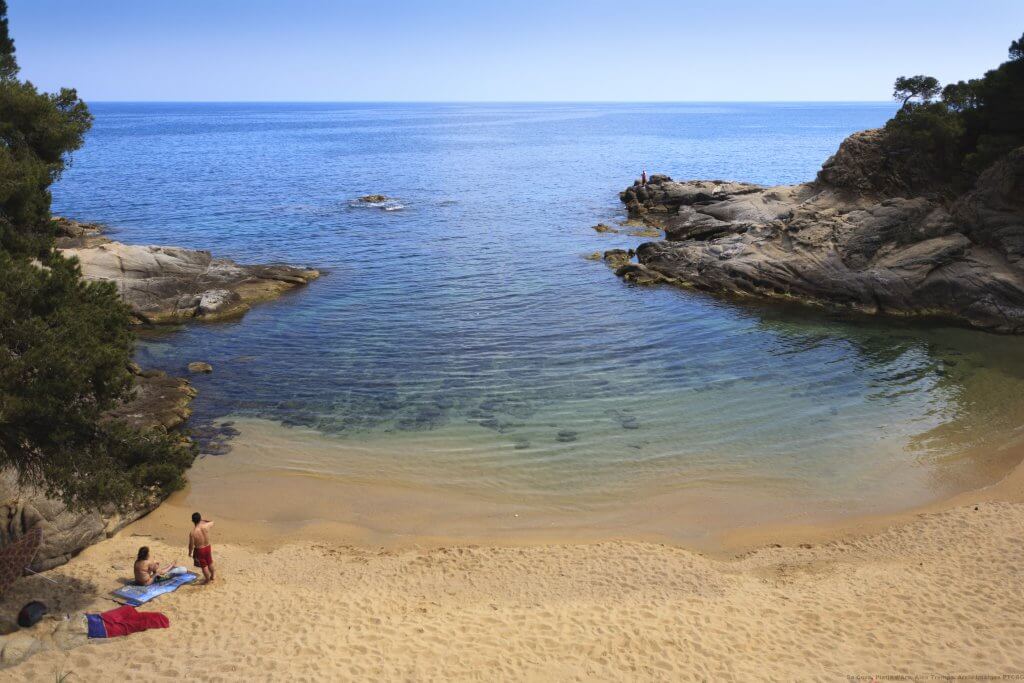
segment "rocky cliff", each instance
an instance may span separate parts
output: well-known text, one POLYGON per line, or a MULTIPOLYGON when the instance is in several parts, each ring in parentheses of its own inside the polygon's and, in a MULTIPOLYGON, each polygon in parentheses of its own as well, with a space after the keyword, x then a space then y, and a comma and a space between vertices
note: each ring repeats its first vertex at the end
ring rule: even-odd
MULTIPOLYGON (((155 507, 159 501, 153 500, 151 504, 126 513, 119 512, 112 507, 93 511, 69 510, 63 502, 47 497, 43 492, 19 484, 15 473, 10 470, 0 470, 0 548, 37 526, 43 528, 43 541, 35 557, 31 569, 41 571, 63 564, 84 548, 111 535, 155 507)), ((196 392, 186 380, 169 376, 159 371, 143 371, 134 367, 135 385, 131 399, 111 412, 110 417, 124 420, 136 428, 170 430, 182 425, 191 413, 189 405, 196 392)))
POLYGON ((852 135, 823 166, 814 182, 792 186, 768 187, 744 183, 719 181, 676 182, 666 176, 653 176, 646 186, 637 182, 619 195, 632 217, 665 230, 665 241, 643 243, 636 251, 638 264, 625 264, 616 271, 624 277, 642 282, 663 281, 718 292, 779 298, 870 313, 944 318, 979 328, 1008 333, 1024 333, 1024 147, 1012 152, 980 174, 972 190, 957 197, 908 192, 890 168, 881 131, 866 131, 852 135))

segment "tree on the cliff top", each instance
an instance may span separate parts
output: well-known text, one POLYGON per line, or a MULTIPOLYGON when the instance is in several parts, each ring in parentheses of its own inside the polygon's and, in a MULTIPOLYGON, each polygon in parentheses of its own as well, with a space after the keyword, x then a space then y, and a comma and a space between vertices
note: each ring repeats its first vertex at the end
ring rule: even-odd
POLYGON ((1024 60, 1024 33, 1020 38, 1012 42, 1009 48, 1009 58, 1014 61, 1024 60))
POLYGON ((895 80, 893 98, 902 101, 902 106, 906 107, 911 99, 917 98, 925 103, 929 102, 939 94, 941 87, 938 80, 931 76, 918 75, 909 77, 899 77, 895 80))
POLYGON ((1007 61, 978 78, 948 84, 941 92, 941 100, 933 101, 938 91, 938 80, 924 76, 902 77, 895 80, 894 97, 904 103, 885 127, 893 172, 909 190, 943 191, 954 194, 967 188, 981 172, 1010 151, 1024 145, 1024 36, 1010 43, 1007 61), (910 102, 917 97, 921 102, 910 102))
POLYGON ((77 261, 63 258, 54 248, 49 188, 65 168, 69 153, 81 146, 92 119, 86 106, 70 88, 55 94, 40 93, 31 83, 20 81, 6 14, 6 2, 0 0, 0 467, 14 469, 23 483, 37 485, 71 504, 90 505, 111 502, 130 505, 150 488, 169 489, 181 484, 181 473, 190 458, 177 447, 177 440, 165 434, 142 434, 103 419, 103 414, 125 397, 131 386, 129 366, 134 341, 127 310, 111 284, 83 282, 77 261))

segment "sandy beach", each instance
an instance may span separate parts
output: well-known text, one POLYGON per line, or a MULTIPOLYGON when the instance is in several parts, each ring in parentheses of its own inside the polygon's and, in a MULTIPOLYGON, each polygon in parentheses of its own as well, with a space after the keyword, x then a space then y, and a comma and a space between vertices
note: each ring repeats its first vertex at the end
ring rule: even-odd
MULTIPOLYGON (((230 529, 215 529, 214 550, 220 577, 212 586, 187 586, 150 604, 170 617, 171 629, 89 644, 67 652, 47 651, 0 673, 2 680, 52 681, 59 672, 73 672, 73 680, 106 680, 141 676, 154 680, 600 680, 841 680, 850 676, 1010 675, 1024 672, 1024 503, 1021 467, 994 487, 961 494, 928 510, 816 530, 817 541, 811 529, 775 529, 779 542, 720 559, 670 545, 623 541, 599 543, 385 548, 300 538, 271 547, 267 533, 239 543, 230 529)), ((62 589, 37 578, 25 578, 4 598, 3 615, 30 598, 41 597, 60 612, 113 608, 106 596, 128 575, 137 546, 149 543, 159 559, 184 558, 187 527, 176 523, 181 511, 172 503, 50 573, 62 589)))

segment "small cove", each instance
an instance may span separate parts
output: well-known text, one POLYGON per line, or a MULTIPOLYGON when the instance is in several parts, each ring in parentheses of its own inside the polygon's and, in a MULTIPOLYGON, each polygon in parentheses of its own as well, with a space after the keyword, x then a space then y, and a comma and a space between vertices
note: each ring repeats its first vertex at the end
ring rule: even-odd
MULTIPOLYGON (((654 518, 688 538, 711 524, 700 515, 747 525, 767 517, 831 518, 909 508, 996 479, 1011 466, 999 456, 1019 441, 1024 402, 1024 352, 1018 339, 930 324, 839 316, 671 289, 631 287, 583 255, 642 241, 629 235, 597 234, 589 226, 624 219, 615 194, 643 167, 678 177, 714 177, 777 184, 806 181, 849 132, 883 123, 893 108, 887 104, 541 105, 99 104, 95 130, 54 193, 55 213, 110 224, 117 240, 204 248, 243 262, 279 260, 323 268, 325 278, 228 324, 200 325, 143 337, 138 361, 179 374, 190 360, 209 361, 216 372, 196 379, 198 420, 239 420, 264 443, 277 442, 260 467, 349 486, 409 488, 449 495, 463 510, 488 509, 532 519, 565 520, 637 534, 654 518), (374 191, 396 198, 387 211, 352 201, 374 191), (638 501, 673 500, 637 518, 638 501)), ((321 487, 308 518, 324 519, 330 488, 321 487)), ((301 519, 303 492, 297 490, 285 517, 301 519)), ((230 452, 217 467, 243 463, 230 452)), ((496 517, 482 514, 476 524, 493 524, 496 517)))

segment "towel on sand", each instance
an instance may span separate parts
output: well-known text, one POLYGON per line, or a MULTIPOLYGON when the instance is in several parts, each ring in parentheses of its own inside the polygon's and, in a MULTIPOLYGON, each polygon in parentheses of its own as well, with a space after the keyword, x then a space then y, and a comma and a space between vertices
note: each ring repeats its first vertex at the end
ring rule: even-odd
POLYGON ((164 614, 157 612, 139 612, 132 606, 127 605, 99 614, 87 614, 88 624, 88 634, 90 638, 109 638, 129 635, 129 634, 154 628, 169 628, 169 620, 164 614))
POLYGON ((147 586, 128 585, 113 592, 114 595, 123 599, 130 605, 139 606, 158 596, 175 590, 182 585, 194 581, 197 577, 196 573, 187 572, 175 575, 165 580, 156 581, 147 586))

